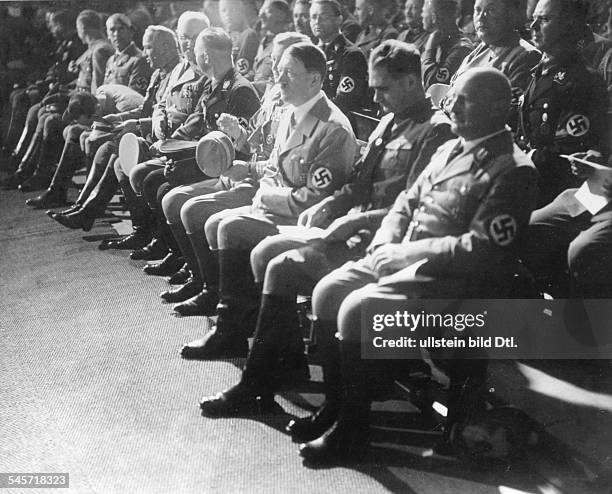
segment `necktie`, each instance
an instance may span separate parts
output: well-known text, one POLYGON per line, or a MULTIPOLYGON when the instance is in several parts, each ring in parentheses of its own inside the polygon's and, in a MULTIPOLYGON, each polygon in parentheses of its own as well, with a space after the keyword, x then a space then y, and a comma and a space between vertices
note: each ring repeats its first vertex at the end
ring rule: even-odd
POLYGON ((448 163, 449 163, 463 152, 463 146, 461 141, 458 141, 458 142, 454 148, 449 155, 447 162, 448 163))

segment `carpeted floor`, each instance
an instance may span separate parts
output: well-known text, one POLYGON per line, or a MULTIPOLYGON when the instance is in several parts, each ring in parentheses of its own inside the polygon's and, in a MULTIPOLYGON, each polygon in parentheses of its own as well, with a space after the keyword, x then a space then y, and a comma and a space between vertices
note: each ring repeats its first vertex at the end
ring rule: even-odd
MULTIPOLYGON (((200 416, 197 404, 201 395, 214 393, 236 382, 242 361, 205 362, 183 361, 178 352, 183 344, 202 335, 207 329, 206 318, 172 318, 169 306, 161 304, 157 294, 168 286, 163 279, 145 276, 140 270, 142 263, 131 262, 124 252, 97 251, 98 240, 113 233, 107 221, 98 222, 91 232, 68 231, 43 215, 24 206, 24 195, 18 192, 1 192, 0 207, 0 472, 69 472, 70 492, 81 493, 327 493, 353 493, 399 492, 414 493, 501 493, 501 485, 535 493, 543 478, 526 467, 507 471, 470 469, 466 465, 446 458, 423 457, 423 453, 435 443, 437 436, 404 401, 376 406, 373 450, 366 463, 349 467, 314 469, 303 466, 296 447, 282 429, 293 415, 305 415, 321 398, 315 387, 277 398, 287 414, 255 420, 237 419, 212 420, 200 416)), ((313 377, 319 376, 319 368, 311 366, 313 377)))

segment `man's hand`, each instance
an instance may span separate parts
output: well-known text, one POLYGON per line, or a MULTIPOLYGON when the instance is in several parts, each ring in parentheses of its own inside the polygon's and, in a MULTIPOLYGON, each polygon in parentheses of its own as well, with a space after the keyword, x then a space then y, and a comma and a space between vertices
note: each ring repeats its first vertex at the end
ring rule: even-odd
POLYGON ((588 165, 584 164, 571 158, 576 158, 585 160, 600 164, 604 164, 602 154, 596 151, 590 150, 586 152, 574 153, 568 158, 571 164, 571 170, 573 174, 582 179, 585 180, 592 176, 594 172, 594 168, 588 165))
POLYGON ((103 117, 107 122, 114 125, 122 122, 118 114, 108 114, 103 117))
POLYGON ((338 242, 339 241, 343 242, 346 241, 363 229, 367 227, 367 220, 365 216, 361 214, 354 215, 344 216, 333 221, 329 227, 325 231, 322 238, 326 243, 338 242))
POLYGON ((154 136, 160 141, 165 140, 168 127, 166 118, 154 118, 152 124, 152 131, 154 136))
POLYGON ((132 133, 137 133, 138 129, 138 120, 134 119, 129 119, 117 125, 113 130, 119 134, 132 133))
POLYGON ((165 141, 161 140, 157 140, 159 141, 156 141, 151 145, 149 149, 153 154, 157 155, 161 154, 160 152, 160 148, 161 144, 165 141))
POLYGON ((381 276, 385 276, 396 272, 404 268, 417 261, 418 259, 407 253, 406 247, 400 244, 384 244, 377 248, 371 255, 371 267, 381 276))
POLYGON ((246 162, 239 160, 234 160, 233 164, 228 170, 223 173, 223 176, 230 178, 230 180, 237 182, 246 179, 249 175, 248 166, 246 162))
POLYGON ((220 130, 225 133, 230 137, 236 140, 240 137, 241 133, 241 128, 238 118, 232 115, 226 113, 222 113, 217 120, 217 124, 220 130))
POLYGON ((325 228, 330 225, 332 219, 326 207, 326 201, 324 201, 317 203, 305 210, 299 215, 297 224, 300 226, 325 228))

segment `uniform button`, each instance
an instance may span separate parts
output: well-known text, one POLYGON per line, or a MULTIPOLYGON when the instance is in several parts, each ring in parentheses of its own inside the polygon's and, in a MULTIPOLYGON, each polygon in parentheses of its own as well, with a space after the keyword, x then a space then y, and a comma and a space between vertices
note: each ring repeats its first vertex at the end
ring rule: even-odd
POLYGON ((424 212, 426 210, 426 206, 424 205, 423 205, 419 208, 421 212, 424 212))

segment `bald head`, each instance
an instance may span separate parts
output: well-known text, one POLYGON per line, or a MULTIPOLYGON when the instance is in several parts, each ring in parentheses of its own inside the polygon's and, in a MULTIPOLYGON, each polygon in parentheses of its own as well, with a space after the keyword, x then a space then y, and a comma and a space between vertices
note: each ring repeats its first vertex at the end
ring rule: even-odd
POLYGON ((490 68, 478 68, 469 70, 457 78, 450 90, 445 105, 445 110, 450 116, 452 129, 454 133, 468 140, 479 138, 504 128, 507 120, 511 104, 511 87, 508 78, 498 70, 490 68))
POLYGON ((194 51, 196 38, 201 32, 209 27, 209 21, 206 15, 200 12, 191 11, 187 11, 180 16, 177 25, 177 32, 180 50, 184 58, 194 66, 196 63, 194 51))

